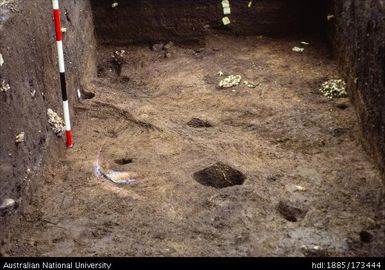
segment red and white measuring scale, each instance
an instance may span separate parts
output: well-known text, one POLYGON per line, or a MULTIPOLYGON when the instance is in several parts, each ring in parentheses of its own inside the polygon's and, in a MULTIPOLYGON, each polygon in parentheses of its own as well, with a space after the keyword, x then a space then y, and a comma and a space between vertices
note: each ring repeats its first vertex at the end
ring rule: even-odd
POLYGON ((66 86, 65 71, 64 55, 62 38, 61 23, 59 5, 59 0, 52 0, 54 19, 55 23, 56 41, 58 57, 59 68, 62 97, 63 103, 64 121, 65 123, 67 147, 71 148, 73 146, 72 137, 69 108, 67 90, 66 86))

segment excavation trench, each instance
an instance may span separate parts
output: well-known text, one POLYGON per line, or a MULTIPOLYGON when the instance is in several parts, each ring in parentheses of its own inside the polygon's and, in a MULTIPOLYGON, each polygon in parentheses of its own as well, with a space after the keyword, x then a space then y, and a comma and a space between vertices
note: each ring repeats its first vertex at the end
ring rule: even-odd
MULTIPOLYGON (((9 209, 4 214, 2 255, 90 256, 324 256, 382 255, 384 251, 382 186, 380 173, 361 145, 361 127, 349 98, 328 99, 318 91, 322 83, 330 79, 346 79, 350 91, 356 91, 340 69, 331 49, 338 39, 338 27, 326 19, 335 6, 332 1, 316 1, 310 6, 307 1, 230 1, 231 14, 225 14, 220 1, 128 1, 80 1, 64 4, 65 41, 74 128, 75 147, 69 151, 60 150, 64 145, 46 128, 45 109, 50 106, 60 111, 56 83, 40 75, 44 72, 54 73, 54 51, 42 56, 35 54, 45 65, 28 76, 36 81, 36 89, 46 97, 31 101, 19 91, 24 88, 18 77, 9 70, 10 64, 1 68, 1 76, 10 80, 15 92, 8 92, 2 97, 9 111, 14 110, 14 99, 20 96, 25 103, 24 111, 34 102, 42 107, 36 113, 39 125, 45 128, 44 132, 35 132, 31 122, 21 123, 18 129, 27 127, 48 142, 39 148, 34 143, 35 138, 26 138, 26 145, 2 146, 2 150, 15 156, 13 169, 3 170, 15 179, 24 179, 24 169, 36 164, 28 185, 22 180, 1 180, 3 198, 17 196, 20 207, 9 209), (230 88, 219 87, 220 81, 231 75, 239 76, 240 81, 230 88), (114 184, 124 178, 136 180, 128 185, 114 184), (14 185, 31 188, 15 192, 14 185), (31 152, 31 160, 17 158, 31 152), (231 23, 223 26, 223 17, 228 17, 231 23), (88 27, 85 32, 77 28, 79 24, 88 27), (32 159, 42 156, 42 165, 32 159)), ((53 39, 48 28, 40 30, 36 50, 53 39)), ((25 25, 6 24, 1 30, 6 34, 25 25)), ((32 12, 41 12, 43 7, 37 3, 29 7, 32 12)), ((379 150, 369 150, 372 155, 380 157, 379 150)), ((3 139, 13 136, 13 131, 6 135, 0 133, 3 139)), ((5 60, 12 59, 8 49, 5 60)), ((11 44, 12 38, 8 35, 6 44, 11 44)), ((49 15, 44 15, 43 21, 49 21, 49 15)), ((2 154, 2 160, 11 157, 2 154)), ((23 14, 23 7, 17 6, 23 14)))

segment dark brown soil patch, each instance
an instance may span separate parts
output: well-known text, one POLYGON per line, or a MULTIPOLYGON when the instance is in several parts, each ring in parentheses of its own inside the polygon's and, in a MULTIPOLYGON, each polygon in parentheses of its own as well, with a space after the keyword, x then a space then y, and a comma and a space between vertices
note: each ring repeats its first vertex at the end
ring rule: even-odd
POLYGON ((195 128, 207 128, 212 127, 212 124, 210 122, 203 120, 202 120, 198 118, 193 118, 186 124, 189 126, 195 128))
POLYGON ((373 241, 373 234, 369 233, 371 232, 365 231, 361 231, 359 235, 360 235, 360 240, 365 243, 369 243, 373 241))
POLYGON ((291 203, 283 201, 280 201, 277 207, 278 212, 287 220, 291 222, 296 222, 299 220, 304 218, 306 214, 307 211, 292 205, 291 203))
POLYGON ((124 158, 120 159, 117 159, 116 158, 115 163, 119 165, 124 165, 129 164, 133 162, 133 159, 131 158, 124 158))

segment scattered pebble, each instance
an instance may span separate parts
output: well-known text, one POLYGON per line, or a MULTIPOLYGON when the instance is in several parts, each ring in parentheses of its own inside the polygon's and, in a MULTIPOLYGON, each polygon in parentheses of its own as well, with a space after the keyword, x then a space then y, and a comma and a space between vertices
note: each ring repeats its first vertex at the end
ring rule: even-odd
POLYGON ((220 76, 224 76, 224 73, 221 71, 219 71, 218 74, 220 76))
POLYGON ((346 89, 346 84, 344 80, 338 79, 332 79, 325 82, 321 85, 320 92, 326 97, 331 98, 329 99, 346 97, 348 96, 346 89))
POLYGON ((61 31, 62 33, 66 33, 67 32, 67 28, 63 27, 62 26, 61 31))
POLYGON ((152 49, 152 51, 162 51, 165 45, 164 43, 156 43, 158 44, 153 44, 152 49))
POLYGON ((118 6, 118 4, 119 3, 115 2, 112 4, 112 8, 114 8, 118 6))
POLYGON ((25 133, 23 132, 19 133, 15 138, 15 142, 17 143, 21 143, 24 142, 25 137, 25 133))
POLYGON ((303 250, 307 250, 308 249, 306 245, 301 245, 300 249, 301 248, 303 250))
POLYGON ((306 191, 306 188, 298 185, 295 186, 297 191, 306 191))
POLYGON ((304 52, 304 48, 298 47, 296 46, 292 48, 293 53, 294 52, 298 52, 300 53, 304 52))
POLYGON ((58 137, 61 137, 64 133, 65 129, 65 125, 63 120, 59 117, 57 113, 55 113, 52 109, 48 108, 47 113, 48 119, 48 123, 49 123, 51 128, 58 137))
POLYGON ((246 81, 244 81, 244 83, 247 87, 252 88, 256 88, 257 85, 253 83, 246 81))
POLYGON ((239 75, 230 75, 220 81, 218 86, 221 88, 229 88, 234 86, 238 86, 240 84, 242 77, 239 75))
POLYGON ((4 60, 2 55, 0 52, 0 67, 4 64, 4 60))
POLYGON ((310 43, 303 41, 299 43, 301 43, 301 44, 306 46, 310 45, 310 43))
POLYGON ((115 51, 114 53, 114 57, 113 55, 114 59, 116 57, 124 57, 124 56, 126 52, 125 50, 121 50, 119 51, 115 51))
POLYGON ((11 89, 9 84, 4 81, 6 80, 2 80, 1 84, 0 85, 0 92, 6 92, 10 90, 11 89))

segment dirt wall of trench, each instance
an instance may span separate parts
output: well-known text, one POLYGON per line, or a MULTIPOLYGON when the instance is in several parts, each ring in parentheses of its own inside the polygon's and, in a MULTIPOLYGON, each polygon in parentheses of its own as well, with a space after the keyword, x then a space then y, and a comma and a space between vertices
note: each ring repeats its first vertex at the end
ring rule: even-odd
MULTIPOLYGON (((51 108, 62 116, 62 106, 59 79, 51 2, 44 0, 25 1, 16 0, 0 6, 0 53, 4 62, 0 68, 0 84, 9 85, 9 90, 0 92, 0 204, 5 199, 10 198, 15 200, 20 209, 23 204, 29 201, 28 196, 33 195, 33 184, 39 176, 44 158, 54 158, 59 156, 61 152, 66 151, 63 138, 57 138, 49 126, 47 116, 47 109, 51 108), (21 132, 25 133, 25 141, 16 145, 15 136, 21 132)), ((67 30, 64 35, 66 71, 70 105, 76 104, 76 89, 81 88, 85 81, 85 73, 93 67, 92 61, 94 50, 94 45, 92 14, 88 1, 61 1, 62 24, 67 30)), ((13 215, 7 211, 2 211, 0 217, 2 231, 7 222, 13 215)), ((71 115, 74 116, 74 109, 71 105, 71 115)), ((2 238, 4 231, 0 232, 0 239, 2 238)), ((14 207, 12 213, 18 211, 14 207)))
POLYGON ((385 0, 369 0, 365 1, 357 0, 344 0, 342 1, 334 1, 333 8, 334 21, 335 25, 333 42, 336 49, 336 54, 347 79, 351 98, 356 110, 361 129, 363 141, 368 153, 373 156, 384 173, 385 169, 385 18, 385 0))
POLYGON ((291 34, 296 31, 312 29, 314 31, 325 6, 324 1, 318 0, 311 1, 303 0, 261 0, 255 1, 245 0, 229 1, 232 14, 225 14, 220 0, 198 0, 194 1, 180 0, 137 0, 105 1, 91 0, 92 7, 95 19, 95 27, 98 39, 101 44, 111 44, 116 45, 121 44, 164 41, 172 40, 174 41, 201 40, 208 31, 215 30, 226 33, 249 35, 272 35, 291 34), (223 26, 222 17, 229 17, 230 24, 223 26))

